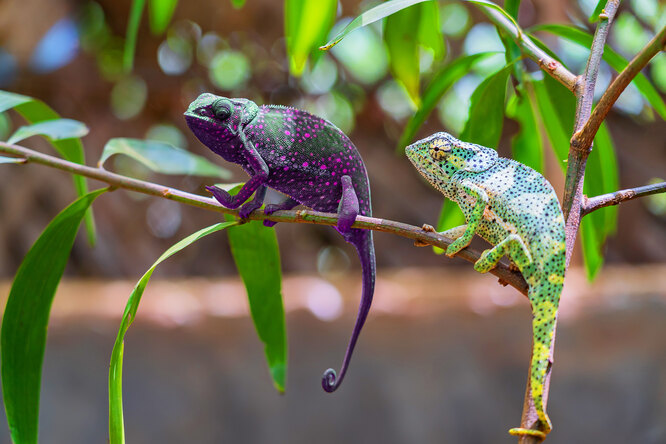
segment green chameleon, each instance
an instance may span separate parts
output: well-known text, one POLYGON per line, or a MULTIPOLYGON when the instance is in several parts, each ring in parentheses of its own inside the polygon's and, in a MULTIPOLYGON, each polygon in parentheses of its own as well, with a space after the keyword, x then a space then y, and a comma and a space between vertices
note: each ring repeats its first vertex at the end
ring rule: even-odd
MULTIPOLYGON (((469 245, 475 232, 495 247, 485 250, 473 267, 482 274, 494 268, 503 256, 507 255, 522 273, 529 287, 528 294, 533 313, 533 349, 530 377, 531 395, 541 426, 534 429, 516 428, 510 430, 511 434, 543 437, 553 429, 543 402, 544 382, 548 367, 552 361, 551 350, 559 300, 563 285, 565 266, 565 242, 564 219, 555 193, 551 185, 541 174, 514 160, 499 157, 493 149, 461 141, 442 131, 406 147, 406 154, 419 172, 436 188, 458 204, 464 214, 467 224, 440 233, 455 240, 445 251, 450 257, 469 245)), ((434 231, 433 227, 423 227, 434 231)))

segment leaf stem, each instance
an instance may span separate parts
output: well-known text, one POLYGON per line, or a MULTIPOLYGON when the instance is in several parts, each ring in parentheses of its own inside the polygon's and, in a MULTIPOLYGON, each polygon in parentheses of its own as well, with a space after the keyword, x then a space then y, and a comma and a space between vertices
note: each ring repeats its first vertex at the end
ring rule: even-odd
MULTIPOLYGON (((238 216, 238 210, 227 209, 213 199, 153 183, 124 176, 99 168, 95 168, 71 162, 35 151, 21 146, 0 142, 0 153, 9 154, 25 160, 26 163, 34 163, 58 169, 104 182, 115 188, 120 188, 167 199, 194 206, 211 211, 238 216)), ((352 228, 369 229, 393 234, 445 249, 454 241, 437 233, 426 231, 419 227, 395 221, 371 217, 358 216, 352 228)), ((277 211, 268 216, 261 211, 255 211, 247 218, 251 220, 268 220, 276 222, 303 223, 336 226, 338 221, 338 215, 331 213, 325 213, 307 210, 292 210, 288 211, 277 211)), ((527 284, 519 272, 511 270, 507 264, 501 262, 489 272, 497 277, 502 284, 512 286, 525 296, 527 293, 527 284)), ((469 247, 460 251, 456 256, 470 262, 476 262, 482 253, 469 247)))
POLYGON ((662 193, 666 192, 666 182, 662 182, 644 186, 621 190, 611 193, 601 195, 590 198, 584 197, 581 209, 581 217, 586 215, 601 208, 609 206, 618 205, 623 202, 637 198, 654 194, 662 193))

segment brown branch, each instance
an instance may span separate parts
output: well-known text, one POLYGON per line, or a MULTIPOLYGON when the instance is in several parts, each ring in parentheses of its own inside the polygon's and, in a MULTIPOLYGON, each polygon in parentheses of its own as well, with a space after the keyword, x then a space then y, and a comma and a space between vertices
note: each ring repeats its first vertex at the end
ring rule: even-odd
POLYGON ((590 198, 584 196, 581 211, 581 217, 601 208, 609 206, 617 205, 623 202, 644 196, 666 192, 666 181, 654 184, 628 189, 621 190, 611 193, 601 195, 590 198))
MULTIPOLYGON (((176 189, 124 176, 99 168, 95 168, 71 162, 20 146, 0 142, 0 153, 10 154, 22 159, 27 163, 35 163, 58 169, 104 182, 115 188, 120 188, 168 199, 212 211, 238 216, 238 210, 227 209, 211 198, 189 193, 176 189)), ((419 227, 395 221, 371 217, 359 216, 351 227, 385 232, 408 238, 423 244, 433 245, 445 249, 454 241, 437 233, 426 231, 419 227)), ((288 211, 277 211, 268 216, 261 211, 255 211, 247 218, 251 220, 268 220, 276 222, 303 223, 335 226, 339 220, 336 214, 302 210, 292 210, 288 211)), ((508 264, 501 263, 489 272, 497 277, 503 285, 511 285, 524 295, 527 295, 527 285, 521 274, 510 269, 508 264)), ((482 252, 466 247, 455 256, 473 263, 480 258, 482 252)))
POLYGON ((564 85, 570 91, 575 92, 578 78, 559 62, 535 45, 533 41, 528 37, 526 33, 499 11, 493 8, 480 4, 475 4, 494 24, 512 38, 520 49, 522 53, 537 63, 541 69, 564 85))
POLYGON ((601 97, 590 117, 581 128, 576 128, 576 132, 571 140, 571 144, 577 148, 575 149, 585 150, 591 145, 599 128, 620 95, 651 59, 661 51, 663 51, 666 44, 666 25, 659 32, 629 63, 615 79, 601 97))

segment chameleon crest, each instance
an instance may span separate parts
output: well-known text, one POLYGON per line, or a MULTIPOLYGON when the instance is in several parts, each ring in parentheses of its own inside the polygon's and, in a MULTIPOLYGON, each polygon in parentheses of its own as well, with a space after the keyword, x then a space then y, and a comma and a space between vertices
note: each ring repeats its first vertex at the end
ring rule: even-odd
POLYGON ((406 154, 415 167, 430 183, 447 197, 458 204, 465 216, 467 224, 440 233, 455 240, 447 249, 446 254, 452 256, 469 245, 475 232, 494 246, 486 250, 474 266, 475 270, 484 273, 494 268, 505 254, 518 267, 529 286, 528 294, 533 314, 533 348, 530 378, 531 394, 541 425, 533 429, 512 428, 511 433, 544 436, 553 428, 545 411, 543 398, 545 377, 552 360, 551 353, 560 295, 563 285, 565 266, 565 243, 564 220, 556 195, 551 185, 541 174, 514 160, 499 157, 494 149, 461 141, 442 131, 406 147, 406 154))
MULTIPOLYGON (((301 110, 283 106, 267 105, 259 106, 247 99, 227 98, 205 93, 192 102, 185 114, 188 126, 202 143, 226 160, 240 165, 251 177, 234 197, 218 187, 206 187, 220 204, 228 208, 240 208, 239 214, 243 219, 262 205, 267 187, 275 188, 289 197, 281 204, 265 206, 265 214, 291 209, 301 204, 318 211, 339 213, 337 228, 347 242, 355 246, 362 266, 363 286, 358 315, 339 375, 332 368, 323 373, 322 386, 328 393, 336 390, 344 378, 358 337, 369 312, 374 291, 376 267, 372 231, 350 228, 358 215, 371 216, 370 188, 365 166, 355 146, 343 132, 326 120, 301 110)), ((264 225, 272 227, 276 223, 264 220, 264 225)))

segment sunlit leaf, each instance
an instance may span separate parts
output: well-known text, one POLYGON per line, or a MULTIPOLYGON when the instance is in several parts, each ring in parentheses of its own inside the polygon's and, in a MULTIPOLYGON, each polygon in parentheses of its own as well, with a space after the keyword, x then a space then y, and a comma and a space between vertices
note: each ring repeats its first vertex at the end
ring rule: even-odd
POLYGON ((285 35, 290 65, 290 71, 292 75, 299 76, 303 73, 308 56, 324 42, 334 22, 337 11, 337 0, 320 0, 316 1, 302 0, 285 0, 285 35))
POLYGON ((384 38, 388 49, 390 65, 393 76, 404 86, 412 101, 418 105, 420 101, 420 71, 419 62, 420 58, 418 40, 418 34, 414 31, 419 28, 421 14, 420 5, 415 5, 397 12, 388 17, 385 23, 384 38))
POLYGON ((137 39, 138 31, 144 7, 146 0, 133 0, 128 21, 126 35, 124 52, 123 57, 123 67, 126 73, 132 70, 137 39))
POLYGON ((233 221, 213 225, 198 231, 183 239, 166 250, 145 273, 135 286, 127 302, 111 357, 109 375, 109 440, 111 444, 121 444, 125 442, 122 396, 122 381, 124 342, 125 334, 135 318, 141 298, 153 272, 160 263, 205 236, 237 224, 239 222, 233 221))
POLYGON ((422 97, 422 101, 420 106, 416 113, 411 117, 406 126, 400 139, 399 145, 399 149, 402 150, 412 141, 416 133, 431 113, 444 94, 461 78, 469 72, 471 68, 476 62, 496 53, 497 52, 484 52, 460 57, 455 60, 438 71, 425 89, 422 97))
POLYGON ((603 244, 598 238, 598 232, 595 227, 595 222, 593 216, 594 212, 582 219, 580 226, 580 234, 583 256, 583 260, 588 280, 592 281, 603 265, 603 256, 601 252, 603 244))
POLYGON ((511 140, 512 158, 542 173, 543 173, 544 162, 542 141, 537 122, 535 104, 527 91, 523 89, 522 94, 513 96, 508 105, 506 112, 507 116, 517 121, 520 125, 520 130, 511 140))
POLYGON ((264 345, 264 350, 272 379, 275 387, 279 392, 284 392, 286 385, 287 349, 285 318, 281 290, 281 271, 279 249, 274 229, 264 227, 261 221, 251 221, 242 225, 229 228, 228 233, 231 250, 237 268, 246 288, 252 318, 259 337, 264 345))
POLYGON ((31 125, 19 127, 8 140, 8 143, 13 144, 30 137, 37 135, 42 135, 47 137, 52 140, 59 140, 84 137, 89 131, 87 127, 84 123, 70 119, 55 119, 42 121, 31 125))
POLYGON ((566 161, 568 157, 569 147, 569 143, 573 129, 573 122, 575 110, 575 99, 571 93, 563 86, 549 76, 545 76, 542 80, 532 81, 540 116, 551 146, 558 160, 558 164, 563 171, 566 171, 566 161))
POLYGON ((504 118, 505 98, 507 83, 513 64, 509 64, 497 72, 487 77, 476 89, 471 97, 468 119, 462 132, 460 138, 465 141, 479 144, 487 147, 496 148, 501 136, 504 118))
MULTIPOLYGON (((453 228, 462 225, 466 223, 465 217, 457 204, 445 197, 444 199, 437 223, 436 230, 439 232, 453 228)), ((444 250, 433 245, 433 251, 437 254, 443 254, 444 250)))
POLYGON ((588 19, 590 23, 594 23, 598 21, 599 21, 599 16, 603 10, 607 2, 607 0, 598 0, 598 2, 594 10, 588 19))
POLYGON ((499 12, 506 18, 514 25, 516 29, 520 30, 519 26, 515 19, 500 6, 492 2, 485 0, 465 0, 471 3, 475 4, 495 10, 499 12))
POLYGON ((239 9, 243 7, 246 1, 247 0, 231 0, 231 2, 234 8, 239 9))
MULTIPOLYGON (((619 176, 618 165, 612 138, 606 124, 602 123, 595 137, 592 151, 589 156, 586 168, 586 174, 583 191, 586 195, 591 197, 602 194, 613 192, 619 189, 619 176)), ((585 217, 598 216, 603 217, 603 221, 599 221, 595 226, 602 234, 601 239, 604 241, 606 236, 615 233, 617 226, 617 218, 618 206, 609 206, 596 211, 585 217)))
POLYGON ((504 8, 507 14, 516 19, 518 16, 519 9, 521 1, 519 0, 505 0, 504 4, 504 8))
POLYGON ((158 35, 164 32, 169 24, 173 15, 178 2, 178 0, 150 0, 149 5, 149 24, 152 33, 158 35))
MULTIPOLYGON (((0 90, 0 113, 12 108, 21 115, 28 123, 33 124, 41 122, 60 118, 59 114, 43 102, 39 100, 26 96, 0 90)), ((51 144, 63 158, 69 161, 81 164, 85 164, 84 150, 80 139, 76 138, 71 139, 55 140, 50 141, 51 144)), ((95 242, 95 227, 92 209, 86 214, 84 222, 88 236, 88 241, 93 246, 95 242)), ((86 179, 82 176, 72 175, 76 191, 79 196, 87 195, 88 189, 86 179)))
POLYGON ((96 197, 107 190, 99 189, 81 197, 67 207, 52 220, 25 256, 15 276, 4 312, 1 334, 1 351, 2 389, 7 419, 13 443, 29 444, 37 443, 41 379, 41 375, 50 310, 55 291, 61 278, 80 224, 87 210, 96 197))
POLYGON ((444 56, 446 49, 444 38, 440 21, 440 16, 439 5, 437 1, 430 1, 422 3, 418 6, 420 10, 420 17, 418 31, 418 41, 420 45, 432 51, 435 60, 439 60, 444 56))
POLYGON ((182 149, 166 143, 156 141, 125 138, 115 138, 109 140, 105 146, 98 164, 100 168, 108 158, 116 154, 122 154, 130 157, 156 172, 164 174, 175 174, 217 177, 228 180, 232 175, 229 171, 212 163, 206 159, 182 149))
MULTIPOLYGON (((591 47, 593 36, 583 30, 570 25, 556 24, 546 24, 533 27, 530 31, 542 31, 549 32, 588 49, 591 47)), ((643 96, 658 113, 664 119, 666 119, 666 104, 658 92, 644 74, 640 73, 631 81, 643 96)), ((606 45, 603 54, 603 60, 607 62, 612 68, 618 72, 622 71, 628 64, 628 61, 615 51, 608 45, 606 45)))

